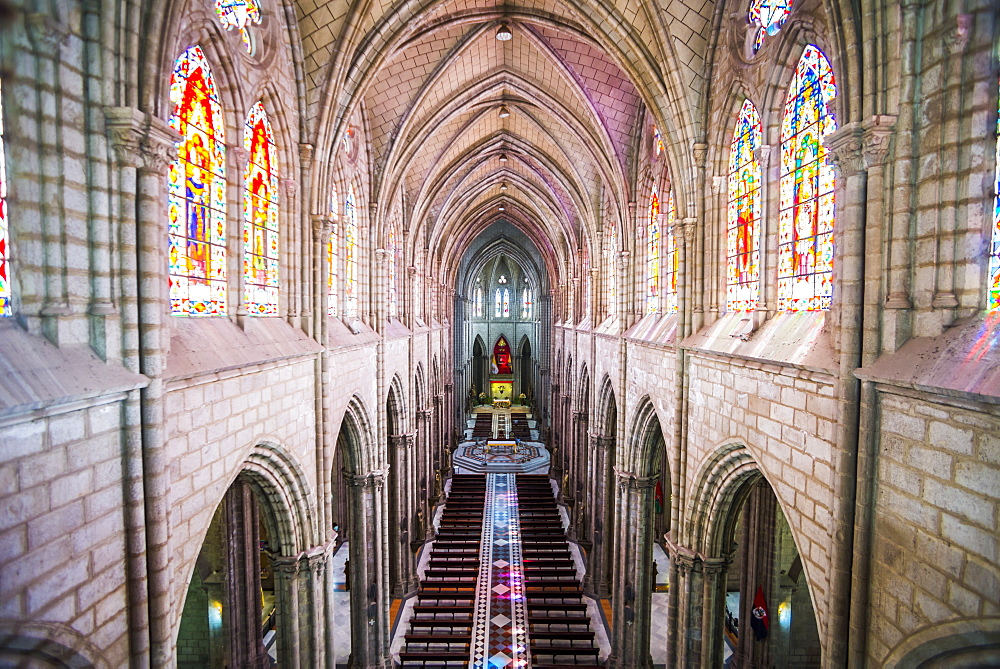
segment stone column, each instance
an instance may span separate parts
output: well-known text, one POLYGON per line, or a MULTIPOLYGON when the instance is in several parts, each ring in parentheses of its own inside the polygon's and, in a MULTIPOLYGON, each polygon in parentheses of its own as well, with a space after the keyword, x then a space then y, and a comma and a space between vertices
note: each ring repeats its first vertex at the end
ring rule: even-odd
MULTIPOLYGON (((278 612, 277 646, 278 650, 278 660, 282 667, 289 667, 293 669, 311 666, 302 663, 303 645, 300 637, 301 621, 300 563, 297 557, 286 557, 273 560, 278 612)), ((260 666, 269 667, 269 663, 260 666)), ((260 623, 256 626, 260 629, 260 623)))
POLYGON ((416 569, 413 552, 411 548, 411 540, 422 540, 422 536, 414 534, 416 524, 412 515, 419 505, 414 498, 415 494, 413 456, 414 452, 413 448, 415 433, 389 436, 389 447, 395 450, 395 466, 389 473, 393 488, 390 492, 390 501, 394 503, 395 524, 390 523, 390 577, 391 593, 394 598, 403 598, 412 593, 417 586, 416 569))
POLYGON ((355 516, 349 528, 352 655, 349 663, 351 667, 387 669, 390 665, 388 651, 389 629, 387 576, 384 569, 385 559, 382 548, 385 530, 384 519, 385 502, 384 489, 387 473, 383 470, 359 475, 345 475, 350 490, 351 506, 355 516))
POLYGON ((591 434, 590 439, 589 457, 593 467, 589 471, 590 489, 589 499, 592 503, 590 534, 592 545, 588 554, 589 560, 585 583, 586 588, 597 598, 607 598, 610 594, 610 579, 612 556, 611 551, 615 545, 614 520, 609 510, 611 500, 609 496, 609 488, 613 474, 610 467, 610 452, 615 442, 614 438, 591 434))
MULTIPOLYGON (((258 504, 250 485, 243 478, 238 478, 225 495, 224 502, 226 565, 226 599, 223 619, 226 632, 228 665, 234 667, 262 668, 267 666, 261 627, 259 516, 258 504)), ((286 616, 298 614, 292 607, 284 611, 286 616)))
POLYGON ((626 472, 616 471, 620 528, 617 553, 620 557, 620 568, 615 569, 612 596, 614 610, 612 635, 613 661, 608 664, 614 667, 651 667, 649 652, 649 613, 653 583, 652 564, 652 507, 656 476, 640 477, 626 472))
POLYGON ((744 507, 741 528, 742 570, 740 587, 739 638, 733 661, 735 666, 756 667, 769 667, 769 641, 757 642, 750 626, 754 598, 758 587, 762 588, 770 610, 776 611, 773 588, 775 526, 777 501, 768 484, 762 480, 753 488, 744 507))

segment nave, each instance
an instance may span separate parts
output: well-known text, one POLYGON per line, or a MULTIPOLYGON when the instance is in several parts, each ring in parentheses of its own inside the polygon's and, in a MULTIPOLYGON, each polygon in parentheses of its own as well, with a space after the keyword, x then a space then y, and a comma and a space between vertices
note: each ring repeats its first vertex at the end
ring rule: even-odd
POLYGON ((597 667, 600 654, 587 605, 583 602, 583 591, 549 479, 543 475, 500 473, 483 475, 454 475, 426 569, 422 576, 399 659, 401 667, 533 667, 540 669, 563 666, 597 667))

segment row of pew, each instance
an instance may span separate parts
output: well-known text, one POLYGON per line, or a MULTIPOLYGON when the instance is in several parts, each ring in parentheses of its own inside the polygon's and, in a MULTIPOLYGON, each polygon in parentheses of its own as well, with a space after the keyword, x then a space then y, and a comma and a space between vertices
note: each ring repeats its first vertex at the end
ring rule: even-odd
POLYGON ((534 669, 552 669, 556 667, 599 668, 599 652, 576 570, 548 477, 544 475, 517 475, 517 487, 528 618, 531 665, 534 669))
MULTIPOLYGON (((399 658, 401 667, 426 669, 469 666, 470 652, 486 485, 485 475, 454 475, 426 572, 421 580, 410 623, 399 658)), ((547 475, 520 475, 516 477, 518 499, 531 666, 536 669, 552 669, 556 667, 599 668, 599 652, 582 590, 547 475)))
POLYGON ((400 653, 400 666, 404 668, 424 668, 467 667, 470 656, 474 603, 479 562, 486 482, 485 475, 456 475, 452 477, 451 489, 444 508, 439 529, 429 557, 429 563, 420 584, 408 632, 404 637, 404 646, 400 653))

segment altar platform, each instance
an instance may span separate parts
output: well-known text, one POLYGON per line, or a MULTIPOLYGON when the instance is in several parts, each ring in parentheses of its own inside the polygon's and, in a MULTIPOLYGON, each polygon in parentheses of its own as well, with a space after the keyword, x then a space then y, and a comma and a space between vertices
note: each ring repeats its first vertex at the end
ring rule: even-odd
POLYGON ((529 441, 484 439, 482 440, 461 442, 453 455, 452 462, 457 474, 478 473, 520 473, 547 474, 550 462, 550 454, 542 443, 529 441))

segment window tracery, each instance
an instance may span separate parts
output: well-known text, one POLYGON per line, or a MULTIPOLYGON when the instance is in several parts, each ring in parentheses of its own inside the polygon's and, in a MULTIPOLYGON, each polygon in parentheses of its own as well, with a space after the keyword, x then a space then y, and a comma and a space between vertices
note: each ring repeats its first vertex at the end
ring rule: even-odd
POLYGON ((753 49, 755 53, 759 50, 763 43, 765 36, 773 36, 777 34, 787 19, 791 11, 793 0, 751 0, 748 12, 750 24, 758 27, 755 35, 753 49))
POLYGON ((10 280, 9 245, 9 227, 7 207, 7 182, 4 138, 5 134, 3 115, 2 81, 0 81, 0 316, 10 316, 12 312, 12 292, 10 280))
POLYGON ((659 223, 660 203, 656 187, 654 186, 651 191, 650 201, 647 225, 647 296, 646 314, 656 313, 659 311, 660 250, 660 227, 659 223))
MULTIPOLYGON (((1000 117, 998 117, 997 130, 995 185, 995 197, 992 224, 992 229, 990 251, 988 266, 988 298, 987 309, 992 312, 1000 311, 1000 117)), ((1000 97, 998 97, 998 114, 1000 114, 1000 97)))
POLYGON ((727 272, 727 311, 751 311, 756 308, 759 297, 759 259, 762 169, 756 153, 762 142, 762 129, 759 114, 751 101, 747 99, 743 103, 731 144, 728 179, 727 272))
POLYGON ((607 284, 606 290, 607 308, 607 312, 610 314, 615 312, 615 308, 617 296, 617 265, 616 261, 617 253, 617 237, 616 226, 610 220, 606 227, 605 236, 605 269, 607 284))
POLYGON ((502 313, 502 297, 501 290, 498 288, 495 293, 495 307, 494 311, 495 315, 495 318, 499 318, 502 313))
MULTIPOLYGON (((328 315, 336 317, 338 313, 338 299, 337 292, 339 288, 339 238, 338 227, 335 223, 331 229, 327 247, 328 271, 328 315)), ((331 192, 331 201, 330 212, 335 222, 338 218, 340 205, 338 192, 335 187, 331 192)))
POLYGON ((170 164, 168 174, 168 257, 169 295, 172 314, 185 316, 222 315, 226 314, 226 146, 222 110, 212 72, 201 48, 195 45, 182 53, 175 62, 170 88, 171 113, 169 124, 182 138, 177 145, 178 158, 170 164))
POLYGON ((215 8, 221 23, 228 30, 239 29, 247 53, 253 55, 255 48, 253 37, 250 31, 251 24, 258 25, 262 22, 261 6, 259 0, 215 0, 215 8))
POLYGON ((675 230, 676 215, 674 194, 672 190, 667 194, 665 225, 667 235, 666 240, 666 249, 664 253, 665 281, 666 313, 670 314, 678 311, 677 285, 678 265, 678 257, 675 230))
POLYGON ((507 319, 510 315, 510 291, 506 287, 503 291, 503 317, 507 319))
POLYGON ((244 129, 244 146, 250 157, 244 173, 244 300, 248 313, 255 315, 276 315, 278 311, 279 281, 279 182, 276 151, 271 125, 261 102, 257 102, 251 107, 244 129))
POLYGON ((823 139, 837 128, 834 110, 836 88, 833 71, 825 55, 815 45, 808 45, 799 61, 786 99, 781 132, 781 159, 778 266, 778 310, 828 310, 832 304, 834 248, 835 178, 833 167, 829 161, 823 139))
POLYGON ((398 251, 396 243, 395 227, 390 227, 388 235, 388 246, 387 250, 389 255, 388 272, 388 290, 389 314, 394 317, 398 315, 397 267, 398 257, 398 251))
POLYGON ((358 317, 357 246, 358 230, 356 204, 354 187, 351 183, 346 197, 344 214, 345 224, 345 317, 358 317))

